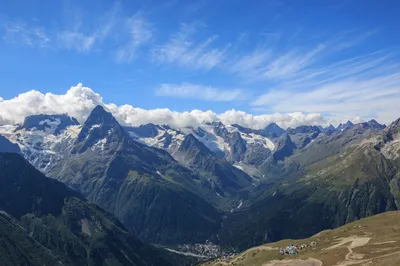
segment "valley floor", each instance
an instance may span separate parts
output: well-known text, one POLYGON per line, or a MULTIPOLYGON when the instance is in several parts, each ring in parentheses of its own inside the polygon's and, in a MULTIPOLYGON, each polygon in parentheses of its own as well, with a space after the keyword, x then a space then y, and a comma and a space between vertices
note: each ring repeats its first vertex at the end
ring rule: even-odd
POLYGON ((321 266, 375 265, 390 266, 400 265, 400 211, 394 211, 381 214, 370 217, 354 222, 333 230, 325 230, 307 239, 297 240, 285 240, 249 249, 229 260, 223 260, 221 259, 204 264, 204 266, 223 266, 227 265, 244 266, 321 266), (292 245, 305 245, 309 244, 296 255, 286 254, 282 256, 279 252, 280 248, 286 247, 292 245), (315 242, 316 246, 309 246, 311 242, 315 242))

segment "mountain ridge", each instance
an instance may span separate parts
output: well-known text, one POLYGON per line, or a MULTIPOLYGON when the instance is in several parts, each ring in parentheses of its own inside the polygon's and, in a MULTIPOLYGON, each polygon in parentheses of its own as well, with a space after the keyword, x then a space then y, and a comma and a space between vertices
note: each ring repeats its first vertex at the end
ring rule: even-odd
POLYGON ((46 177, 32 166, 18 154, 8 153, 0 153, 0 207, 3 211, 0 215, 0 234, 7 238, 2 238, 0 246, 1 258, 5 258, 3 252, 11 252, 20 256, 14 255, 5 265, 13 265, 14 261, 21 265, 42 265, 46 263, 65 265, 98 265, 106 261, 110 265, 171 265, 164 257, 163 253, 150 246, 147 246, 129 235, 126 230, 118 220, 110 214, 88 201, 77 192, 73 191, 60 182, 46 177), (5 239, 18 249, 11 249, 3 244, 5 239))

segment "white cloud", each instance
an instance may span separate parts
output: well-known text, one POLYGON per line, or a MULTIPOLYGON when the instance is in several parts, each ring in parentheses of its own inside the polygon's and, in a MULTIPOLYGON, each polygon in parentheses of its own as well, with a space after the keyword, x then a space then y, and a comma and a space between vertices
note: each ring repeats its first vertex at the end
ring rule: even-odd
POLYGON ((59 33, 58 36, 59 41, 62 48, 69 50, 75 50, 79 52, 85 52, 89 51, 92 47, 94 43, 96 38, 95 35, 90 36, 79 32, 62 31, 64 32, 59 33))
POLYGON ((66 94, 60 95, 49 93, 43 94, 40 92, 34 90, 21 94, 14 98, 9 100, 4 100, 0 102, 0 124, 14 124, 23 122, 24 118, 29 115, 40 114, 54 114, 67 113, 83 121, 94 107, 99 104, 102 104, 102 100, 101 96, 95 93, 90 89, 82 86, 82 84, 70 88, 66 94))
POLYGON ((188 67, 195 70, 209 70, 219 65, 223 61, 228 45, 224 48, 211 48, 212 45, 219 36, 214 35, 201 42, 193 42, 193 36, 196 32, 195 26, 192 25, 182 24, 179 32, 171 36, 169 40, 163 45, 158 46, 152 49, 152 58, 155 62, 164 64, 166 63, 171 64, 175 64, 181 67, 188 67))
POLYGON ((138 49, 143 45, 147 43, 151 40, 153 36, 150 25, 140 14, 136 14, 136 15, 126 20, 125 25, 127 31, 129 35, 128 40, 126 44, 118 48, 116 54, 116 61, 122 63, 128 63, 132 61, 136 57, 138 49))
POLYGON ((400 111, 398 104, 400 101, 400 72, 394 74, 380 75, 376 77, 363 78, 357 77, 344 79, 318 86, 314 89, 307 91, 294 91, 289 89, 279 90, 272 90, 261 96, 253 102, 253 106, 268 106, 270 110, 277 112, 295 112, 297 111, 323 113, 327 114, 331 117, 345 119, 351 117, 359 117, 367 119, 372 117, 384 122, 388 123, 400 117, 400 111))
POLYGON ((264 78, 271 79, 286 79, 290 78, 301 70, 303 70, 310 66, 314 61, 316 56, 320 54, 325 48, 325 45, 319 44, 318 46, 310 51, 306 52, 294 51, 290 51, 279 56, 272 61, 267 64, 261 74, 264 78))
POLYGON ((228 69, 229 67, 230 72, 234 73, 235 74, 245 75, 248 77, 253 77, 257 76, 265 63, 270 57, 271 59, 271 52, 272 51, 259 49, 254 51, 247 55, 245 55, 236 59, 231 62, 230 63, 228 69))
POLYGON ((155 94, 158 96, 164 96, 184 98, 192 98, 213 101, 227 101, 240 100, 246 98, 242 90, 238 89, 218 89, 213 87, 194 84, 186 83, 180 84, 163 84, 158 88, 156 89, 155 94))
POLYGON ((317 81, 320 82, 324 79, 339 78, 339 75, 351 75, 354 71, 358 72, 360 69, 352 69, 350 65, 355 65, 358 67, 370 67, 367 65, 380 57, 381 53, 377 52, 370 54, 361 54, 355 50, 365 40, 377 32, 376 30, 364 33, 352 30, 330 36, 301 36, 302 42, 294 43, 290 40, 296 39, 300 39, 297 32, 296 37, 283 39, 283 43, 272 43, 268 42, 264 43, 259 42, 254 50, 241 49, 237 56, 233 56, 224 64, 224 68, 227 72, 244 77, 250 81, 269 82, 292 87, 294 86, 307 85, 299 82, 302 81, 308 81, 312 84, 317 81), (345 52, 352 49, 352 57, 349 57, 345 52))
POLYGON ((314 64, 323 58, 327 47, 325 44, 318 44, 312 49, 304 49, 299 48, 287 50, 275 47, 273 48, 269 47, 259 48, 247 54, 233 58, 225 64, 225 68, 228 72, 242 76, 243 76, 251 80, 264 81, 287 82, 293 79, 312 68, 314 64))
POLYGON ((5 33, 3 37, 4 40, 11 43, 25 45, 35 47, 46 47, 49 45, 50 39, 44 29, 36 26, 28 25, 26 23, 18 22, 7 22, 4 26, 5 33))
POLYGON ((74 50, 78 52, 89 52, 100 44, 105 40, 111 36, 112 31, 116 26, 119 19, 118 15, 119 11, 119 5, 114 3, 114 6, 108 11, 94 19, 88 14, 84 14, 80 8, 70 6, 65 9, 65 23, 64 27, 57 29, 54 33, 58 41, 59 48, 69 50, 74 50))
POLYGON ((286 112, 322 113, 332 121, 338 121, 376 118, 385 123, 389 123, 400 116, 397 102, 400 100, 400 77, 398 53, 387 50, 361 54, 355 50, 363 39, 371 36, 372 32, 358 36, 353 31, 354 37, 349 37, 347 33, 339 37, 306 48, 302 46, 286 51, 282 48, 279 53, 272 49, 262 49, 258 48, 253 52, 235 59, 227 66, 229 71, 266 84, 266 90, 251 102, 255 110, 266 110, 279 113, 286 112), (343 50, 354 48, 349 54, 343 50))
POLYGON ((242 126, 257 129, 263 128, 273 122, 277 123, 281 128, 294 127, 301 125, 328 125, 329 121, 322 115, 318 113, 312 113, 306 114, 301 112, 285 113, 280 113, 257 115, 253 115, 240 111, 233 110, 229 110, 219 115, 219 119, 226 124, 238 124, 242 126))
POLYGON ((65 29, 57 33, 57 37, 60 49, 74 50, 78 52, 89 52, 95 49, 98 51, 105 48, 105 45, 112 43, 111 53, 114 57, 115 61, 119 63, 129 63, 135 59, 139 48, 150 41, 153 36, 150 24, 139 12, 132 16, 127 16, 122 14, 120 5, 117 3, 108 11, 94 19, 87 19, 91 17, 80 14, 79 10, 73 8, 70 10, 68 19, 69 24, 65 26, 65 29))
POLYGON ((118 106, 114 104, 105 104, 101 96, 89 88, 85 87, 81 84, 72 87, 64 94, 59 95, 50 93, 44 94, 34 90, 19 95, 13 99, 0 101, 0 124, 11 124, 22 123, 25 117, 29 115, 40 114, 55 114, 66 113, 77 118, 82 124, 88 116, 93 108, 97 105, 102 105, 109 109, 120 122, 125 125, 138 125, 150 123, 161 124, 167 124, 173 127, 181 128, 188 126, 196 126, 206 122, 221 121, 226 124, 237 124, 248 127, 258 129, 264 127, 273 121, 284 127, 293 127, 305 124, 326 124, 329 122, 320 114, 312 114, 296 113, 261 115, 256 116, 243 112, 234 110, 230 110, 220 114, 210 111, 193 110, 186 112, 178 112, 167 109, 161 109, 147 110, 129 105, 118 106))

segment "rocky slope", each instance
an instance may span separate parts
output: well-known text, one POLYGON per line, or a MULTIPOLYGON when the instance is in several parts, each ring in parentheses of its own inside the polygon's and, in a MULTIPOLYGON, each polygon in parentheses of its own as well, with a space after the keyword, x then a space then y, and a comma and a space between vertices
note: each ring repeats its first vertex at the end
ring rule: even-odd
POLYGON ((0 255, 3 265, 101 265, 105 262, 109 265, 172 265, 164 256, 168 256, 168 254, 153 247, 146 245, 129 235, 127 231, 114 216, 95 205, 86 201, 80 194, 71 190, 61 183, 57 181, 46 177, 32 166, 18 154, 10 153, 0 153, 0 216, 0 255))
POLYGON ((219 197, 228 197, 234 199, 240 197, 239 192, 245 193, 244 190, 250 186, 252 181, 252 178, 242 171, 228 162, 223 158, 218 157, 201 142, 191 134, 184 137, 185 138, 178 150, 174 155, 175 158, 184 165, 196 171, 198 175, 203 176, 210 180, 210 184, 218 196, 219 197))
POLYGON ((111 114, 105 111, 102 107, 98 106, 92 112, 84 124, 73 144, 65 150, 64 158, 51 166, 48 175, 81 192, 86 197, 117 216, 128 228, 133 233, 148 242, 168 244, 195 242, 202 242, 211 237, 220 225, 220 214, 212 204, 210 199, 217 197, 210 187, 210 182, 177 163, 166 151, 150 147, 133 140, 111 114))
POLYGON ((266 182, 262 184, 253 191, 254 203, 247 208, 233 214, 225 220, 222 240, 229 246, 236 246, 243 248, 263 242, 274 241, 285 238, 296 238, 305 237, 327 228, 333 228, 364 217, 391 210, 397 210, 399 201, 399 188, 398 184, 400 164, 398 157, 399 149, 398 143, 399 135, 394 123, 384 130, 376 129, 372 126, 367 124, 356 124, 351 127, 320 139, 316 138, 314 142, 298 153, 286 159, 282 165, 286 170, 286 177, 277 182, 266 182))
POLYGON ((126 129, 134 139, 151 146, 166 149, 173 157, 178 150, 186 136, 191 134, 195 137, 217 156, 225 158, 229 162, 237 165, 249 174, 255 176, 259 176, 258 170, 258 166, 262 164, 275 148, 274 139, 283 134, 284 130, 280 128, 276 124, 272 124, 261 130, 254 130, 235 125, 229 126, 225 125, 220 122, 215 122, 202 125, 198 127, 190 127, 179 130, 173 129, 167 126, 163 126, 150 124, 137 127, 126 127, 126 129))
POLYGON ((0 127, 0 134, 5 136, 13 143, 18 144, 25 158, 38 169, 45 173, 46 173, 50 166, 63 159, 65 150, 70 146, 76 138, 81 128, 75 118, 70 117, 66 115, 37 115, 33 116, 29 116, 25 119, 23 124, 18 126, 4 126, 0 127))

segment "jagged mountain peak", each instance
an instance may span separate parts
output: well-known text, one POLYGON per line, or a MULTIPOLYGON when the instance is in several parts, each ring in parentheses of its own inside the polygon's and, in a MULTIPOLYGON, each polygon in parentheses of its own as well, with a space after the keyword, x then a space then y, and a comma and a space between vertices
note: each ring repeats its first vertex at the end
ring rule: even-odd
POLYGON ((73 117, 71 117, 66 114, 58 114, 52 115, 41 114, 35 115, 27 116, 24 120, 23 124, 16 128, 19 130, 24 129, 29 131, 32 130, 39 130, 54 134, 54 135, 58 135, 69 126, 79 125, 79 122, 73 117))
POLYGON ((211 155, 213 154, 211 150, 209 149, 200 141, 192 134, 191 133, 187 135, 186 135, 183 141, 178 150, 178 152, 187 152, 191 153, 193 152, 198 153, 198 152, 202 154, 203 155, 211 155))
POLYGON ((146 138, 153 138, 157 136, 159 134, 158 129, 162 128, 161 127, 152 123, 148 123, 148 124, 141 125, 136 127, 130 127, 129 126, 128 131, 134 133, 136 136, 146 138))
POLYGON ((336 128, 331 124, 330 125, 325 127, 321 126, 322 125, 317 126, 320 130, 321 132, 331 134, 329 133, 333 133, 333 130, 334 132, 336 128))
POLYGON ((387 130, 387 137, 391 140, 393 140, 394 136, 400 132, 400 118, 390 124, 385 130, 386 132, 387 130))
POLYGON ((215 121, 211 122, 207 122, 206 125, 210 125, 220 127, 224 127, 225 125, 220 121, 215 121))
POLYGON ((326 130, 335 130, 336 129, 331 123, 330 125, 324 128, 326 130))
POLYGON ((118 123, 111 113, 105 110, 103 106, 97 105, 92 111, 89 116, 87 120, 85 121, 84 126, 98 124, 112 123, 114 124, 118 123))
POLYGON ((400 118, 398 118, 398 119, 391 123, 389 127, 395 129, 400 129, 400 118))
POLYGON ((295 128, 290 128, 286 131, 290 134, 304 133, 321 132, 320 128, 319 128, 316 126, 307 125, 303 125, 295 128))
POLYGON ((103 107, 98 105, 92 111, 88 118, 83 125, 81 130, 75 142, 75 147, 73 148, 73 152, 83 152, 94 145, 104 148, 104 144, 109 143, 118 143, 127 137, 127 133, 113 116, 111 113, 106 111, 103 107))
POLYGON ((274 122, 267 125, 263 130, 262 128, 261 133, 267 136, 275 137, 279 137, 286 131, 280 127, 275 123, 274 122))
POLYGON ((224 124, 220 121, 216 121, 206 124, 213 127, 213 132, 218 136, 224 137, 225 135, 229 133, 224 124))
POLYGON ((284 160, 285 158, 290 156, 293 154, 293 150, 296 149, 296 146, 292 141, 288 133, 285 133, 279 137, 276 143, 276 148, 273 155, 275 160, 280 161, 284 160))
POLYGON ((349 119, 346 123, 340 123, 336 129, 340 131, 342 131, 351 127, 354 125, 349 119))
POLYGON ((371 127, 379 129, 384 129, 386 126, 379 123, 374 119, 372 119, 366 123, 371 127))

